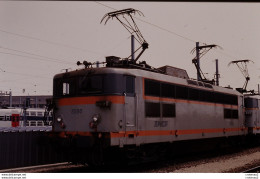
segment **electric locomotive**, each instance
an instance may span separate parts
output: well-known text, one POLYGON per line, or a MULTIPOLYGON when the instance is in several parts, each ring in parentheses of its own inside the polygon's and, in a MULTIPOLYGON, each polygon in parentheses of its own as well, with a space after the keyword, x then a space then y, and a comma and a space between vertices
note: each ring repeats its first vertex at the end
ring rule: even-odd
MULTIPOLYGON (((106 66, 93 68, 92 63, 84 61, 85 68, 67 72, 55 75, 53 81, 53 99, 50 103, 49 110, 53 109, 53 116, 52 139, 60 151, 67 153, 70 161, 85 163, 95 165, 100 165, 112 160, 125 161, 132 159, 142 159, 156 156, 160 157, 160 153, 171 153, 178 154, 184 150, 189 151, 195 150, 188 145, 176 152, 175 148, 180 144, 192 142, 198 144, 202 141, 209 147, 212 141, 217 141, 228 138, 232 141, 238 141, 249 132, 253 134, 259 133, 260 126, 254 98, 246 98, 246 124, 245 120, 245 114, 244 95, 239 91, 214 85, 211 81, 201 80, 194 80, 189 77, 186 70, 169 66, 165 66, 158 68, 153 68, 144 61, 137 63, 138 59, 149 46, 138 29, 131 29, 140 40, 142 51, 135 59, 134 56, 123 59, 113 56, 106 57, 106 66)), ((102 20, 120 16, 126 14, 131 17, 131 13, 140 12, 133 9, 126 9, 106 14, 102 20)), ((138 27, 135 25, 123 27, 138 27)), ((214 46, 206 46, 211 48, 214 46)))
MULTIPOLYGON (((140 68, 125 68, 113 67, 87 68, 55 75, 54 80, 54 89, 53 94, 55 106, 53 110, 54 119, 53 124, 53 135, 57 137, 72 153, 69 154, 73 160, 86 160, 83 162, 99 163, 105 158, 101 158, 106 150, 115 149, 115 148, 128 150, 137 147, 153 144, 171 143, 179 141, 198 140, 242 136, 247 134, 247 130, 244 124, 244 118, 243 95, 235 90, 229 89, 190 79, 185 70, 167 66, 160 68, 162 72, 150 70, 145 70, 140 64, 140 68)), ((111 57, 107 58, 111 61, 111 57)))

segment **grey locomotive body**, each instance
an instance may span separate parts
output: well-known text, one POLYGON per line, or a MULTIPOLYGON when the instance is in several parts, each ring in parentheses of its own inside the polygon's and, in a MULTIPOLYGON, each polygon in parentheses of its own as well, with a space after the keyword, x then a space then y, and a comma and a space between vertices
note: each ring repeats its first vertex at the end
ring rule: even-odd
MULTIPOLYGON (((245 111, 252 110, 248 108, 244 108, 244 96, 240 93, 234 90, 213 85, 189 79, 185 70, 175 68, 167 67, 170 71, 163 74, 140 69, 122 68, 106 68, 88 68, 56 75, 54 78, 54 99, 56 107, 54 109, 53 135, 62 140, 68 146, 72 156, 77 155, 73 160, 86 160, 87 163, 99 163, 104 157, 104 151, 112 149, 128 150, 130 148, 134 150, 144 146, 149 146, 153 144, 174 143, 180 141, 189 141, 217 139, 225 137, 237 137, 246 135, 253 119, 246 118, 247 122, 245 125, 245 111)), ((259 119, 257 119, 257 123, 252 127, 254 132, 259 132, 259 119)))

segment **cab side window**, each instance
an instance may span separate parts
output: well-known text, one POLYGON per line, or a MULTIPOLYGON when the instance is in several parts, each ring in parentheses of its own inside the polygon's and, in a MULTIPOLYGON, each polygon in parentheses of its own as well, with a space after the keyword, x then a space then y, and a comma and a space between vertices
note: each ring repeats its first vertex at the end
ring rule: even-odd
POLYGON ((134 76, 130 76, 126 75, 125 77, 124 75, 125 83, 125 92, 127 96, 134 96, 135 94, 135 78, 134 76))

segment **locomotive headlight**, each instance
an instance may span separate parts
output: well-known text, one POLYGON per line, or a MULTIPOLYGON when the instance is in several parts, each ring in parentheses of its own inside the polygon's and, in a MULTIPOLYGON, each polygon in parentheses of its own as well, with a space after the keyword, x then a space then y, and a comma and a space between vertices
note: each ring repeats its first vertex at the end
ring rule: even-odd
POLYGON ((94 116, 93 119, 94 122, 97 122, 98 121, 98 117, 96 116, 94 116))
POLYGON ((62 129, 65 129, 66 127, 66 126, 63 121, 63 119, 61 115, 59 115, 56 119, 56 120, 59 124, 62 129))
POLYGON ((101 120, 101 116, 98 114, 94 114, 96 115, 93 115, 91 119, 93 120, 89 123, 89 127, 93 129, 97 129, 97 127, 101 120))
POLYGON ((60 116, 59 115, 56 119, 58 123, 59 121, 59 124, 62 120, 62 117, 60 116))
POLYGON ((100 122, 101 118, 102 117, 98 114, 95 114, 92 118, 93 122, 97 123, 100 122))

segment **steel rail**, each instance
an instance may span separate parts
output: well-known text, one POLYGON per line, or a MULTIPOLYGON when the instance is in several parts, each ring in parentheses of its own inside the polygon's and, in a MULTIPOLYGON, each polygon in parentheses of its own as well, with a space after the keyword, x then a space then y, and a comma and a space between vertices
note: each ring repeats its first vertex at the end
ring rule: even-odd
POLYGON ((26 167, 12 168, 0 170, 0 173, 13 173, 22 171, 26 171, 23 173, 27 173, 26 170, 29 170, 43 168, 48 168, 52 167, 63 166, 70 165, 70 163, 68 162, 64 162, 60 163, 48 164, 42 165, 30 166, 26 167))
POLYGON ((243 173, 259 173, 260 169, 260 166, 256 166, 258 167, 251 168, 247 170, 240 172, 243 173))

